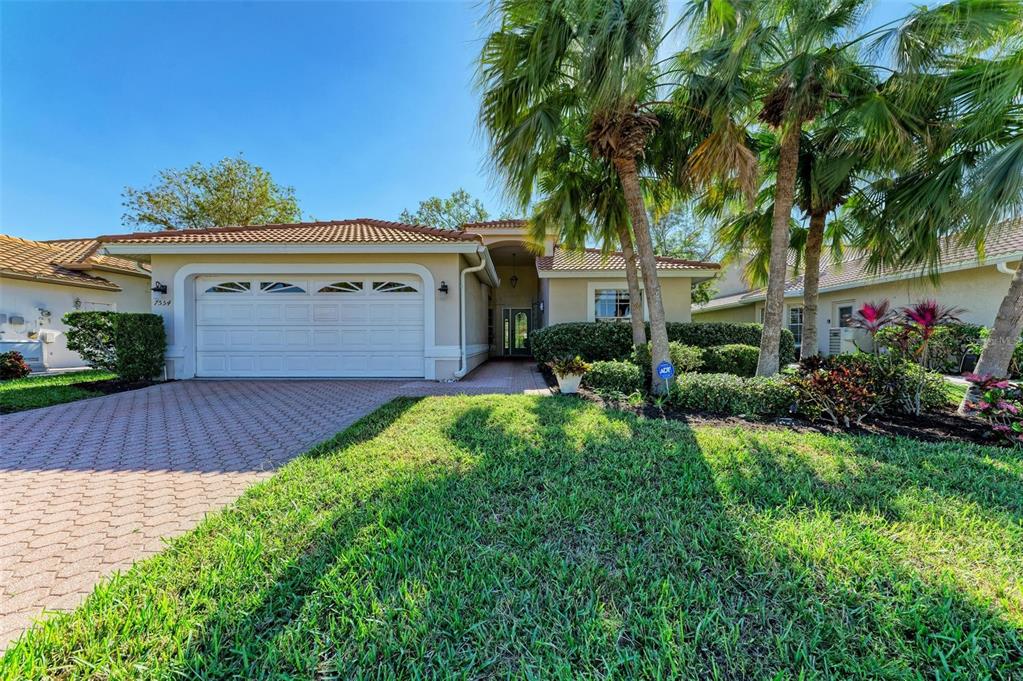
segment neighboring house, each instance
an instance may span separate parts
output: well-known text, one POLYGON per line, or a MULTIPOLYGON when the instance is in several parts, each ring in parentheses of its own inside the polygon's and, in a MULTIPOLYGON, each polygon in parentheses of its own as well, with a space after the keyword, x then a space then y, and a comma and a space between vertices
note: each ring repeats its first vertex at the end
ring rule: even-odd
POLYGON ((15 349, 21 352, 34 370, 84 366, 85 362, 78 354, 67 349, 63 314, 76 310, 150 311, 150 277, 147 268, 134 261, 96 253, 100 243, 94 239, 34 241, 0 234, 0 351, 15 349))
MULTIPOLYGON (((850 323, 854 310, 864 303, 888 299, 895 308, 930 298, 938 300, 941 304, 962 308, 961 321, 988 326, 993 325, 998 308, 1007 292, 1012 274, 1023 258, 1023 219, 1009 222, 987 241, 983 259, 979 258, 975 250, 947 240, 943 248, 939 269, 940 278, 936 284, 918 268, 888 269, 872 274, 866 270, 866 257, 860 253, 847 253, 845 258, 835 263, 823 257, 819 284, 818 327, 819 350, 823 355, 849 351, 866 342, 859 331, 852 328, 850 323)), ((693 319, 699 322, 724 321, 763 322, 765 289, 752 289, 742 281, 740 264, 726 268, 719 280, 717 297, 693 309, 693 319)), ((803 327, 803 275, 791 277, 786 284, 784 322, 800 344, 803 327)))
MULTIPOLYGON (((628 321, 630 303, 620 254, 567 253, 549 236, 539 255, 529 247, 524 221, 510 220, 469 224, 456 231, 368 219, 146 233, 101 237, 106 254, 148 262, 156 289, 166 286, 166 292, 154 294, 153 310, 164 316, 169 339, 168 362, 171 377, 416 377, 441 380, 457 379, 491 356, 529 355, 529 337, 534 329, 559 322, 597 320, 628 321)), ((664 258, 658 261, 668 320, 689 321, 691 283, 717 275, 718 265, 664 258)))

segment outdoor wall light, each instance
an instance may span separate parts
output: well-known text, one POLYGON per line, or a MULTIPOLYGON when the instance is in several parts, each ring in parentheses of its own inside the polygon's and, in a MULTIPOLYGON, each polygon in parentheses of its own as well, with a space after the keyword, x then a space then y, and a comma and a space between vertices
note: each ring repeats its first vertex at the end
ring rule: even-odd
POLYGON ((449 288, 445 281, 442 280, 440 287, 438 289, 439 292, 443 294, 447 294, 449 292, 449 288))
POLYGON ((169 291, 167 285, 157 281, 151 290, 156 293, 165 294, 169 291))

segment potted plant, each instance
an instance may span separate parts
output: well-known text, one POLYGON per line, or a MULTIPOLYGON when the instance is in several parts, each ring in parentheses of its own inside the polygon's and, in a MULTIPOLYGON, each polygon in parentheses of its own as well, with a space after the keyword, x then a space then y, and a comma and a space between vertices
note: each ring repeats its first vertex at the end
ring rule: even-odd
POLYGON ((555 374, 561 393, 566 394, 572 394, 577 393, 581 380, 583 376, 589 368, 589 365, 585 362, 578 356, 556 359, 549 363, 550 367, 555 374))

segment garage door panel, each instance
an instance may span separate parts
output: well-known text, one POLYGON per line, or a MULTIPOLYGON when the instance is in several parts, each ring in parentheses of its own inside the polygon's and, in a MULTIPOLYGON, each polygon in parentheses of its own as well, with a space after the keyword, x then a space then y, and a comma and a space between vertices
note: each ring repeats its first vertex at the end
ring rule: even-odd
MULTIPOLYGON (((424 309, 422 293, 374 291, 371 282, 379 277, 342 277, 348 281, 363 282, 363 289, 355 291, 320 291, 323 286, 310 286, 307 292, 274 292, 256 287, 237 293, 210 291, 214 284, 201 281, 197 288, 196 340, 197 344, 197 374, 201 376, 359 377, 388 376, 419 377, 424 375, 424 309)), ((298 278, 251 276, 254 281, 294 281, 298 278)), ((408 277, 394 278, 412 283, 408 277)), ((417 281, 414 288, 423 289, 417 281)))

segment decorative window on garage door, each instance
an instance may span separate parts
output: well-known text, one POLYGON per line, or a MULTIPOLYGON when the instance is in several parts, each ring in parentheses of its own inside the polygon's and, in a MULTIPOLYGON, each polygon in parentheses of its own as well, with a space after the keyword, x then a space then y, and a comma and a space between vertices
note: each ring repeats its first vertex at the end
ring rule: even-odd
POLYGON ((246 281, 229 281, 216 284, 206 289, 205 293, 246 293, 250 291, 251 287, 251 283, 246 281))
POLYGON ((380 281, 372 283, 373 291, 383 293, 415 293, 419 292, 417 288, 407 283, 392 281, 380 281))
POLYGON ((305 289, 295 284, 281 281, 277 281, 267 282, 265 281, 260 283, 260 290, 265 293, 305 293, 305 289))
POLYGON ((363 291, 363 282, 359 281, 339 281, 324 286, 319 289, 317 293, 357 293, 363 291))

